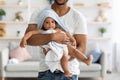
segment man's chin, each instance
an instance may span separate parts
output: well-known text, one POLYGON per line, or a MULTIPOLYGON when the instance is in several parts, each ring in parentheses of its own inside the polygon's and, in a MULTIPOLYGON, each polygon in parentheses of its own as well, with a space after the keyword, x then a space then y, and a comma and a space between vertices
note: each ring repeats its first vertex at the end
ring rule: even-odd
POLYGON ((58 5, 63 5, 67 3, 69 1, 67 0, 65 2, 61 3, 56 0, 55 1, 55 3, 58 5))

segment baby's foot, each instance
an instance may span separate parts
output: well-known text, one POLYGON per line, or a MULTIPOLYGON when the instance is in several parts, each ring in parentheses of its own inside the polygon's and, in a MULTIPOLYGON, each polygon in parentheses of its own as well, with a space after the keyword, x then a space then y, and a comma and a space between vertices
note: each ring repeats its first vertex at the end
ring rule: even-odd
POLYGON ((90 65, 92 63, 93 57, 94 56, 90 55, 87 60, 86 63, 88 65, 90 65))
POLYGON ((72 77, 72 73, 68 72, 65 72, 65 76, 68 77, 72 77))

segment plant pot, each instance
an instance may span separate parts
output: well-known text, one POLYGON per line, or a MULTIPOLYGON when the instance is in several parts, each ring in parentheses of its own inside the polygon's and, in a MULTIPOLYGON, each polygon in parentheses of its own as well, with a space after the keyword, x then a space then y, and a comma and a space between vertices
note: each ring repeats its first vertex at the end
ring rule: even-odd
POLYGON ((101 37, 105 37, 105 33, 101 33, 101 37))
POLYGON ((101 37, 104 37, 104 35, 105 34, 101 33, 101 37))
POLYGON ((3 16, 0 16, 0 22, 3 18, 3 16))

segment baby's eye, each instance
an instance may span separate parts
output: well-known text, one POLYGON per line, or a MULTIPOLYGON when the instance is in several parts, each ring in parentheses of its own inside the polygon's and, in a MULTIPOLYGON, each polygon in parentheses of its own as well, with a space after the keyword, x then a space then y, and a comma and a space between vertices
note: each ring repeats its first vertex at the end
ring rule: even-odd
POLYGON ((55 23, 55 21, 52 21, 52 23, 55 23))
POLYGON ((44 22, 47 23, 49 22, 44 22))

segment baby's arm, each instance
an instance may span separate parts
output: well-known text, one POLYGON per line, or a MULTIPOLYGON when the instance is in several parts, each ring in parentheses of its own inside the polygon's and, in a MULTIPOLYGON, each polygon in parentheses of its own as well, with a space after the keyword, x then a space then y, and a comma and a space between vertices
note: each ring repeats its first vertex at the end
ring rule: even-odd
POLYGON ((21 47, 25 47, 26 44, 27 46, 27 41, 32 35, 42 33, 44 31, 40 29, 38 30, 31 31, 27 33, 24 35, 20 44, 21 47))
POLYGON ((26 34, 23 38, 26 40, 28 40, 32 35, 42 33, 44 31, 40 29, 38 30, 31 31, 27 33, 26 34))

